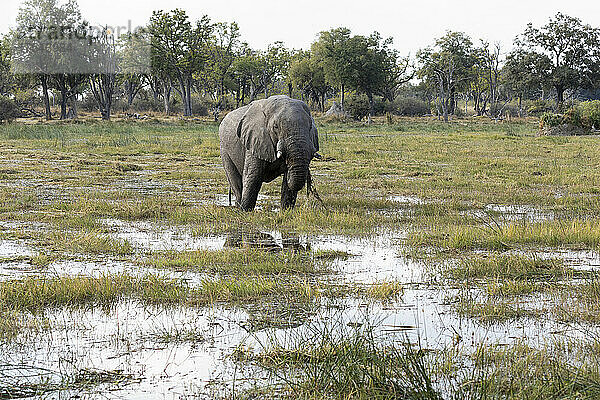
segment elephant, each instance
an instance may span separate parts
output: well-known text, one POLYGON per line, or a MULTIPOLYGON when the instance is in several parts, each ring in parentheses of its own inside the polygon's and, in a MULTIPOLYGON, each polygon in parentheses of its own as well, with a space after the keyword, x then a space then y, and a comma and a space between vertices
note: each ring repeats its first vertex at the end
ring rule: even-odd
POLYGON ((229 194, 233 193, 238 207, 245 211, 250 211, 255 208, 257 197, 263 183, 270 182, 283 174, 281 190, 281 209, 291 208, 295 206, 297 194, 310 179, 309 166, 312 159, 318 157, 319 144, 317 127, 305 102, 282 95, 254 101, 227 114, 219 126, 220 151, 222 160, 230 188, 229 194))

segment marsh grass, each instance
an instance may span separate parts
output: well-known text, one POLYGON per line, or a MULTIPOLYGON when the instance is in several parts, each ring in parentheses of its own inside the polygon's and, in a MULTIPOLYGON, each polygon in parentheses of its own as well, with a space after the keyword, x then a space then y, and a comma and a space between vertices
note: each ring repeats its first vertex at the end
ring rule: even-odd
POLYGON ((395 281, 389 281, 387 282, 381 282, 373 284, 369 289, 369 297, 378 300, 384 301, 388 301, 397 299, 403 295, 404 288, 401 282, 395 281))
MULTIPOLYGON (((454 307, 458 315, 467 318, 473 318, 485 325, 489 325, 542 316, 545 310, 538 307, 534 304, 519 297, 512 297, 498 296, 499 292, 497 290, 490 295, 486 293, 480 294, 473 293, 465 291, 453 298, 454 307)), ((519 291, 518 295, 523 295, 523 291, 519 291)))
POLYGON ((569 221, 559 220, 552 220, 537 222, 526 221, 510 222, 493 229, 483 225, 460 225, 436 226, 424 231, 413 231, 409 237, 409 243, 414 246, 434 246, 453 251, 460 251, 480 249, 495 250, 504 250, 519 245, 552 247, 569 246, 577 248, 585 248, 598 249, 600 242, 600 223, 597 219, 589 220, 574 219, 569 221))
POLYGON ((61 396, 61 391, 68 395, 75 391, 81 393, 90 390, 99 385, 107 385, 114 388, 140 380, 119 370, 108 371, 97 369, 80 369, 69 373, 22 365, 2 365, 4 371, 0 371, 0 399, 13 399, 56 395, 61 396), (26 380, 15 379, 15 374, 17 377, 24 376, 26 380))
POLYGON ((158 268, 169 269, 179 271, 204 272, 226 274, 247 274, 256 275, 289 273, 298 274, 313 274, 327 272, 326 261, 319 261, 318 256, 305 253, 284 251, 276 252, 269 252, 258 249, 224 249, 219 251, 209 250, 202 250, 182 252, 159 252, 144 260, 143 264, 158 268))
POLYGON ((74 232, 62 231, 40 232, 33 237, 46 248, 49 248, 57 251, 68 252, 94 254, 113 254, 119 256, 129 255, 133 253, 134 249, 130 241, 113 238, 108 234, 101 230, 96 230, 88 231, 84 230, 74 232))
POLYGON ((539 258, 534 255, 530 256, 506 254, 492 254, 486 257, 478 256, 470 256, 464 257, 455 262, 449 262, 443 267, 442 272, 447 278, 458 280, 470 280, 474 279, 485 280, 532 280, 555 281, 590 276, 589 272, 574 269, 565 265, 563 260, 554 258, 539 258))
POLYGON ((349 328, 343 325, 334 324, 325 326, 311 325, 307 331, 287 337, 284 342, 274 336, 259 352, 241 346, 231 355, 237 362, 252 363, 266 370, 276 384, 283 385, 282 392, 301 399, 390 399, 394 398, 411 399, 441 399, 440 394, 435 390, 432 375, 425 351, 413 345, 406 340, 400 344, 386 343, 376 338, 371 325, 364 325, 360 328, 349 328))
POLYGON ((564 347, 548 345, 542 348, 534 348, 521 342, 504 348, 498 347, 479 346, 473 357, 476 361, 475 368, 486 370, 484 381, 479 384, 485 391, 481 394, 487 398, 534 399, 595 399, 600 397, 600 376, 597 357, 574 357, 573 353, 565 351, 564 347))
POLYGON ((41 317, 34 318, 28 315, 9 309, 0 308, 0 341, 7 341, 25 333, 31 334, 51 329, 50 321, 47 318, 41 317))
POLYGON ((259 300, 288 298, 297 301, 311 300, 318 297, 318 291, 308 283, 300 280, 291 281, 283 283, 258 277, 214 280, 204 280, 197 286, 191 287, 178 281, 154 275, 136 277, 125 274, 105 275, 98 278, 86 277, 73 277, 43 278, 29 277, 21 280, 0 282, 0 308, 15 311, 40 311, 46 308, 98 306, 109 307, 122 300, 133 298, 147 304, 165 304, 199 306, 219 302, 250 302, 259 300))

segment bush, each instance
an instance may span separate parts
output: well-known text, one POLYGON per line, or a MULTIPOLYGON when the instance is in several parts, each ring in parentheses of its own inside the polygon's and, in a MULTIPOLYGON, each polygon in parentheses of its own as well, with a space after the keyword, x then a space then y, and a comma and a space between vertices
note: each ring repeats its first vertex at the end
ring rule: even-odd
POLYGON ((134 111, 139 113, 152 112, 160 112, 164 111, 164 101, 161 100, 155 101, 153 96, 138 96, 135 98, 131 107, 134 111))
POLYGON ((540 128, 550 128, 566 124, 587 130, 597 129, 600 128, 600 101, 598 100, 583 102, 576 106, 571 108, 563 114, 545 113, 540 117, 540 128))
POLYGON ((94 96, 89 94, 83 98, 78 104, 79 109, 84 111, 87 112, 97 112, 98 110, 98 105, 96 100, 94 96))
POLYGON ((344 107, 346 111, 356 120, 360 120, 367 116, 369 112, 369 102, 367 96, 363 94, 358 95, 352 95, 347 97, 344 107))
POLYGON ((575 109, 569 110, 569 112, 573 111, 577 115, 579 119, 579 123, 582 127, 590 129, 600 129, 600 100, 593 100, 580 103, 575 109))
POLYGON ((551 112, 554 110, 552 102, 544 100, 535 100, 527 103, 526 110, 528 114, 536 116, 551 112))
POLYGON ((0 123, 9 122, 13 120, 19 116, 19 108, 16 103, 12 100, 6 97, 0 96, 0 123))
POLYGON ((564 124, 564 116, 560 114, 550 113, 552 112, 545 112, 540 118, 540 128, 547 128, 556 127, 564 124))
POLYGON ((398 98, 393 102, 389 104, 390 109, 385 111, 387 111, 397 115, 408 116, 420 116, 428 114, 431 112, 429 104, 426 102, 417 98, 411 97, 407 97, 403 98, 398 98))

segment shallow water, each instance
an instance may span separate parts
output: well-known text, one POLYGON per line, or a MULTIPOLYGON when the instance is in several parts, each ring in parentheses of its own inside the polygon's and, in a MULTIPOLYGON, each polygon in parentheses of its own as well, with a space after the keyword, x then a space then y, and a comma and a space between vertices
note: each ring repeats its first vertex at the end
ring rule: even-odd
MULTIPOLYGON (((104 384, 90 389, 89 398, 174 399, 180 396, 209 392, 217 387, 221 392, 256 384, 264 377, 260 371, 252 370, 251 376, 257 380, 247 381, 229 357, 240 344, 254 351, 260 351, 274 342, 286 346, 292 346, 298 338, 309 338, 320 325, 338 326, 347 333, 364 324, 375 324, 375 334, 383 340, 401 340, 405 337, 420 342, 423 348, 436 349, 458 342, 469 349, 483 342, 505 344, 520 340, 541 343, 551 335, 571 335, 564 328, 550 323, 540 324, 498 325, 487 329, 472 321, 458 318, 443 301, 440 295, 426 288, 408 288, 401 301, 389 303, 376 303, 350 299, 331 302, 302 317, 301 322, 290 328, 268 328, 255 331, 247 331, 254 317, 251 304, 242 309, 217 306, 196 309, 182 308, 144 307, 132 302, 121 303, 109 310, 48 311, 45 315, 55 327, 52 331, 21 337, 15 342, 0 344, 2 362, 6 364, 34 366, 51 370, 55 379, 75 374, 82 369, 118 370, 132 376, 132 380, 123 385, 104 384)), ((275 306, 258 303, 253 310, 260 309, 271 317, 287 309, 298 309, 294 304, 275 306)), ((60 394, 56 393, 52 398, 59 398, 60 394)))
MULTIPOLYGON (((362 299, 322 300, 322 304, 309 305, 260 303, 234 307, 217 305, 202 308, 162 307, 144 307, 133 301, 122 302, 110 309, 48 310, 44 316, 51 324, 53 330, 21 335, 11 342, 0 343, 0 364, 33 366, 52 370, 52 379, 59 380, 84 369, 118 370, 131 375, 131 380, 119 385, 103 384, 90 388, 86 398, 169 399, 187 397, 211 398, 215 391, 221 394, 263 382, 263 373, 236 364, 228 358, 240 344, 258 351, 275 337, 281 345, 290 345, 297 337, 305 337, 316 325, 337 324, 347 330, 366 324, 375 324, 377 335, 386 340, 402 340, 406 337, 426 348, 435 349, 458 343, 471 349, 483 342, 505 344, 521 341, 540 345, 555 337, 580 337, 579 330, 547 320, 530 320, 485 326, 474 320, 458 317, 447 300, 454 294, 452 289, 441 290, 426 281, 426 265, 401 255, 404 231, 390 231, 367 237, 348 237, 337 235, 302 235, 278 232, 240 232, 202 237, 195 236, 190 228, 176 228, 144 222, 128 222, 104 218, 103 223, 114 237, 130 241, 139 251, 184 250, 258 247, 266 251, 306 251, 333 250, 347 253, 348 257, 333 259, 331 266, 333 273, 327 279, 337 282, 369 284, 391 280, 401 282, 405 290, 399 300, 383 303, 362 299)), ((87 258, 82 256, 55 262, 44 268, 34 268, 26 261, 0 262, 0 280, 35 274, 47 276, 82 275, 91 276, 124 272, 135 275, 153 273, 184 280, 192 286, 207 277, 202 273, 159 271, 108 258, 87 258)), ((540 257, 561 257, 570 265, 593 269, 600 265, 599 253, 550 249, 540 253, 540 257)), ((32 256, 35 252, 25 242, 1 240, 0 255, 7 257, 32 256)), ((74 393, 59 391, 43 398, 70 398, 74 393)))

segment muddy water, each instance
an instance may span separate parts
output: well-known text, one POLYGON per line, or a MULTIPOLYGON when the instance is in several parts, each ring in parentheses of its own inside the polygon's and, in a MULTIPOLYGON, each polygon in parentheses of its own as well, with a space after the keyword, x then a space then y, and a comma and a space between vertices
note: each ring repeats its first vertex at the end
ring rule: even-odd
MULTIPOLYGON (((400 281, 406 289, 398 301, 379 303, 362 299, 327 300, 301 311, 296 304, 257 304, 234 308, 219 306, 194 309, 184 308, 143 307, 135 302, 123 302, 108 310, 50 310, 44 316, 54 329, 17 337, 15 341, 0 344, 0 364, 33 366, 54 371, 50 378, 58 381, 83 369, 118 370, 131 375, 131 380, 119 385, 104 384, 90 388, 86 398, 174 399, 184 397, 211 398, 215 393, 226 394, 232 390, 259 384, 263 377, 259 371, 242 371, 227 357, 241 344, 258 351, 274 337, 284 345, 309 334, 316 324, 339 324, 347 330, 365 323, 376 323, 378 336, 391 340, 400 340, 406 336, 427 348, 440 348, 456 342, 469 348, 483 342, 508 344, 521 339, 533 344, 542 343, 553 337, 576 337, 580 333, 549 321, 528 321, 486 327, 472 320, 458 318, 447 301, 453 294, 452 290, 439 290, 425 282, 426 265, 400 255, 403 232, 387 232, 367 238, 354 238, 332 235, 301 235, 277 232, 250 232, 202 237, 196 237, 190 229, 107 219, 102 222, 110 229, 112 236, 130 241, 139 251, 212 249, 217 250, 226 247, 259 247, 268 252, 291 248, 301 251, 336 250, 350 255, 333 261, 331 281, 366 284, 392 280, 400 281)), ((52 263, 44 270, 32 268, 27 261, 0 262, 0 279, 5 279, 21 267, 24 275, 31 273, 47 275, 99 275, 106 272, 140 274, 151 272, 186 280, 192 285, 205 277, 201 274, 154 271, 124 262, 107 259, 88 259, 83 258, 52 263)), ((0 243, 1 257, 31 257, 35 252, 27 244, 3 239, 0 243)), ((569 264, 597 265, 600 261, 596 252, 582 254, 565 251, 557 255, 547 251, 549 255, 567 259, 569 264)), ((51 394, 48 398, 69 398, 74 394, 68 391, 51 394)), ((22 376, 15 376, 20 383, 25 381, 22 376)), ((32 382, 40 377, 33 373, 32 382)))

